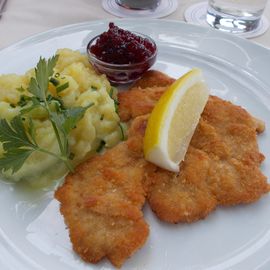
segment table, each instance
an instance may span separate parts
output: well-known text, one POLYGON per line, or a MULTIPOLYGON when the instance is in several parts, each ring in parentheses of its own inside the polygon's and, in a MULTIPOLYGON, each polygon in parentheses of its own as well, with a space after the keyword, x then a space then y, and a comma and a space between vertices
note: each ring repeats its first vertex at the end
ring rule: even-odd
MULTIPOLYGON (((31 0, 8 0, 3 14, 0 20, 0 49, 1 49, 15 42, 34 34, 48 30, 57 27, 69 24, 77 23, 91 20, 108 19, 113 19, 118 18, 103 10, 101 4, 101 0, 31 0)), ((203 0, 178 0, 179 2, 178 9, 172 14, 163 19, 184 20, 183 15, 187 7, 194 3, 200 2, 203 0)), ((266 47, 270 49, 270 29, 263 35, 250 40, 266 47)), ((265 11, 265 15, 270 21, 270 1, 269 1, 265 11)))

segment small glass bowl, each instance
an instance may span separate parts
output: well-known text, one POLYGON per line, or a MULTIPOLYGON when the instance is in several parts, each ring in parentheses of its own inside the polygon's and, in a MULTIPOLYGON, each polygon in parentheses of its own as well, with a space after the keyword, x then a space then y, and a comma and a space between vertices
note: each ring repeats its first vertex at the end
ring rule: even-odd
POLYGON ((153 43, 156 49, 155 51, 149 58, 142 62, 137 63, 125 64, 114 64, 108 63, 98 59, 94 54, 90 52, 90 47, 95 44, 96 41, 100 35, 96 36, 88 43, 87 48, 87 52, 88 58, 91 63, 95 69, 97 71, 102 74, 105 74, 110 82, 114 84, 126 84, 131 83, 137 80, 155 63, 157 55, 157 48, 156 44, 153 39, 148 36, 144 35, 140 33, 133 32, 137 35, 140 35, 141 37, 146 38, 153 43))

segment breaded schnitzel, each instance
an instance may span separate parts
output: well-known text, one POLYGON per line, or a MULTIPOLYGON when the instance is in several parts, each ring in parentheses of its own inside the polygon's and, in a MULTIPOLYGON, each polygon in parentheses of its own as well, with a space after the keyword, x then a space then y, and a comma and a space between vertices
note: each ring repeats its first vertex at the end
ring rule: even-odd
MULTIPOLYGON (((261 172, 259 167, 264 158, 258 149, 256 138, 256 131, 261 133, 264 129, 262 122, 252 117, 242 108, 219 98, 211 96, 205 108, 191 142, 184 162, 182 162, 179 175, 167 171, 159 168, 147 175, 148 193, 148 200, 152 209, 160 219, 173 223, 182 222, 191 222, 203 218, 218 205, 231 205, 251 202, 259 199, 262 195, 270 190, 265 177, 261 172)), ((122 120, 126 121, 145 113, 150 113, 156 102, 171 82, 166 75, 159 72, 153 72, 144 78, 134 87, 130 91, 119 93, 120 105, 119 109, 122 120), (155 82, 155 86, 148 85, 147 81, 155 82)))
POLYGON ((174 82, 174 79, 158 71, 147 71, 144 75, 140 80, 136 82, 134 86, 128 91, 125 91, 118 94, 119 108, 119 115, 122 121, 127 121, 139 115, 147 114, 151 112, 155 104, 166 90, 168 86, 174 82))
POLYGON ((70 238, 73 245, 73 249, 86 261, 96 263, 104 257, 107 257, 115 266, 120 267, 124 261, 145 243, 149 233, 149 228, 143 217, 141 209, 145 201, 146 193, 143 184, 143 179, 146 171, 145 167, 150 165, 143 158, 141 147, 146 121, 142 118, 137 126, 138 121, 134 121, 130 129, 128 140, 107 151, 104 155, 96 156, 90 159, 77 167, 75 173, 67 175, 64 185, 60 186, 54 195, 61 204, 60 210, 69 229, 70 238), (134 132, 136 136, 132 136, 134 132))
POLYGON ((263 155, 259 153, 256 138, 256 131, 261 132, 264 128, 261 122, 252 117, 243 109, 219 98, 211 96, 205 108, 186 155, 185 161, 181 163, 180 173, 176 174, 157 167, 143 159, 143 138, 148 116, 156 102, 172 81, 174 80, 159 72, 152 71, 147 73, 130 91, 119 93, 120 104, 119 109, 121 118, 125 121, 132 120, 128 135, 128 140, 107 151, 104 155, 93 157, 77 167, 75 173, 68 176, 62 187, 58 188, 55 195, 61 204, 61 212, 70 231, 70 237, 75 251, 86 261, 95 263, 106 256, 115 266, 120 267, 124 261, 143 245, 149 233, 149 228, 144 220, 141 209, 147 197, 151 207, 160 219, 173 223, 180 222, 191 222, 205 217, 219 205, 230 205, 255 201, 270 190, 265 177, 259 170, 260 164, 263 160, 263 155))
POLYGON ((212 96, 210 97, 202 115, 198 126, 194 134, 184 161, 182 162, 179 174, 170 173, 157 167, 156 171, 148 175, 148 179, 151 183, 148 193, 148 200, 152 209, 160 219, 173 223, 182 222, 191 222, 203 218, 207 215, 218 205, 233 205, 243 203, 249 203, 258 200, 262 195, 270 190, 270 186, 267 183, 266 178, 261 172, 259 167, 264 157, 258 150, 256 139, 256 126, 251 116, 243 109, 228 102, 212 96))

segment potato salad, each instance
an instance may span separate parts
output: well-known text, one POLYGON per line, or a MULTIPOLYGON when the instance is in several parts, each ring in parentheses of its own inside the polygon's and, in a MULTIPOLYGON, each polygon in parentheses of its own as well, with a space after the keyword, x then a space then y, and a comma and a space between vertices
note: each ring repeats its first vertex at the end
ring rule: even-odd
MULTIPOLYGON (((56 52, 57 59, 51 75, 48 75, 47 93, 44 99, 38 91, 42 88, 43 78, 41 73, 46 71, 44 62, 40 61, 36 68, 30 70, 24 75, 9 74, 0 76, 0 116, 2 128, 5 127, 11 133, 15 133, 19 136, 25 136, 26 144, 21 144, 18 139, 12 146, 12 141, 2 132, 0 136, 1 141, 0 148, 0 168, 5 178, 15 181, 25 180, 36 186, 45 185, 53 179, 61 177, 69 170, 87 158, 115 145, 124 138, 124 130, 117 113, 117 94, 116 89, 112 87, 104 75, 97 74, 89 62, 86 56, 77 51, 73 51, 69 49, 61 49, 56 52), (13 155, 22 159, 12 166, 8 164, 8 160, 12 159, 13 155), (65 157, 70 163, 70 169, 65 162, 65 157), (20 131, 20 126, 25 130, 23 135, 20 131), (63 153, 67 153, 66 157, 63 153)), ((47 69, 49 70, 52 63, 48 62, 47 69)))

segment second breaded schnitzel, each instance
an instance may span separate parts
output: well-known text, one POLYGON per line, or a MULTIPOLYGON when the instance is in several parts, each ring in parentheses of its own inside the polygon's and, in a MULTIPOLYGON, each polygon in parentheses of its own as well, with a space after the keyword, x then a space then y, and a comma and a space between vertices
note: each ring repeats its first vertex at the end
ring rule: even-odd
MULTIPOLYGON (((148 200, 152 209, 160 219, 173 223, 182 222, 191 222, 203 218, 219 205, 231 205, 251 202, 259 199, 261 195, 269 191, 269 186, 264 175, 260 171, 259 166, 265 157, 259 152, 255 134, 264 130, 262 122, 254 118, 242 108, 219 98, 211 96, 205 108, 191 142, 184 162, 182 162, 179 175, 169 172, 158 167, 147 176, 148 194, 148 200)), ((120 108, 119 106, 120 115, 124 121, 130 120, 140 115, 151 112, 156 102, 171 83, 168 76, 159 72, 152 71, 128 92, 119 93, 120 108), (155 85, 151 87, 148 82, 155 85)))
POLYGON ((119 115, 122 121, 127 121, 136 117, 137 116, 147 114, 151 112, 155 104, 166 90, 175 80, 171 78, 163 73, 158 71, 151 70, 145 73, 142 78, 135 83, 132 88, 127 91, 121 92, 118 94, 119 108, 119 115))
POLYGON ((249 203, 258 200, 262 195, 270 190, 265 177, 260 170, 259 166, 265 157, 259 152, 256 140, 256 131, 257 127, 251 116, 243 109, 228 102, 212 96, 210 97, 202 115, 198 126, 191 141, 189 148, 184 161, 180 165, 180 172, 178 175, 159 168, 154 172, 148 175, 148 179, 151 183, 148 193, 148 200, 152 209, 160 219, 173 223, 182 222, 192 222, 205 217, 218 205, 233 205, 243 203, 249 203))

